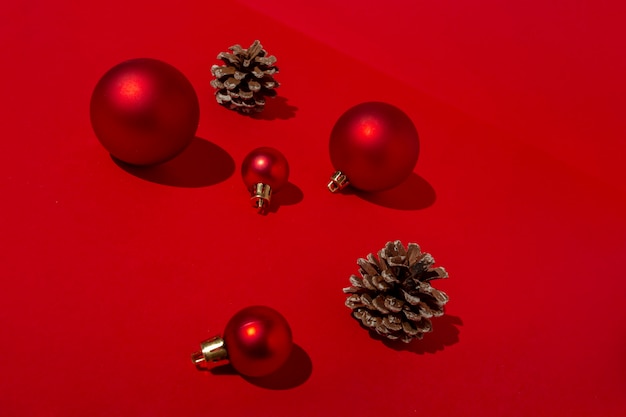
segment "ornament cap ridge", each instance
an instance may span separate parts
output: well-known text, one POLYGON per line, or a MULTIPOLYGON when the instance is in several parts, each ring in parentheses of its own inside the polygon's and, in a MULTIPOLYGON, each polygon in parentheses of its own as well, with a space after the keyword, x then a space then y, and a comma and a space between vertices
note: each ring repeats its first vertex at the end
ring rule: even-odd
POLYGON ((267 184, 261 183, 256 183, 251 189, 251 196, 250 201, 252 206, 257 209, 259 213, 265 212, 265 211, 269 206, 271 199, 272 191, 271 187, 267 184))
POLYGON ((338 170, 331 176, 331 179, 327 186, 330 192, 335 193, 344 189, 350 183, 346 175, 342 172, 338 170))
POLYGON ((224 360, 228 358, 228 355, 223 338, 219 336, 215 336, 200 343, 201 350, 196 352, 191 355, 191 359, 199 371, 200 370, 206 370, 208 362, 214 362, 224 360))

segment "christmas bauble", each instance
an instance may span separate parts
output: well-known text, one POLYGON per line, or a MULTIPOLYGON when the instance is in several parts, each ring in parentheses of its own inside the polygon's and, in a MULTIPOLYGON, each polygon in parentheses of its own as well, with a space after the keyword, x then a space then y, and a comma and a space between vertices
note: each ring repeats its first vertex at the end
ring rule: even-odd
POLYGON ((273 148, 267 147, 263 147, 252 150, 243 160, 241 168, 242 179, 250 192, 252 206, 262 213, 266 211, 270 204, 272 193, 279 191, 288 182, 289 172, 289 166, 287 160, 282 153, 273 148))
POLYGON ((289 166, 287 160, 282 153, 273 148, 267 147, 260 147, 252 151, 244 158, 241 168, 241 172, 243 180, 247 187, 251 187, 258 183, 267 184, 276 192, 287 183, 289 174, 289 166))
MULTIPOLYGON (((419 140, 417 131, 411 120, 403 111, 392 105, 380 102, 367 102, 352 107, 339 118, 332 130, 329 143, 330 158, 334 168, 344 174, 349 184, 358 189, 371 192, 386 190, 403 182, 413 171, 419 155, 419 140)), ((333 189, 331 180, 329 188, 333 189)))
POLYGON ((223 338, 231 365, 241 374, 253 377, 268 375, 277 370, 287 361, 292 349, 292 336, 290 328, 285 318, 278 312, 271 308, 263 306, 253 306, 244 309, 235 314, 228 323, 225 329, 223 338))
POLYGON ((119 64, 112 68, 99 80, 92 94, 90 108, 91 123, 96 136, 105 148, 117 159, 133 165, 150 165, 164 162, 176 156, 190 144, 195 135, 199 120, 199 105, 197 96, 191 84, 181 72, 167 63, 153 59, 142 58, 130 60, 119 64))

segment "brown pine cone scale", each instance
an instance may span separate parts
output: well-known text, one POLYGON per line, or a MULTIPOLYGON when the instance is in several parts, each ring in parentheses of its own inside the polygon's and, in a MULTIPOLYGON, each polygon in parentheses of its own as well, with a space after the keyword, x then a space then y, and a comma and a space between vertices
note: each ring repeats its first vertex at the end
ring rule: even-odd
POLYGON ((212 65, 211 72, 215 78, 211 82, 211 86, 216 89, 215 96, 218 103, 230 109, 246 114, 263 111, 266 102, 264 97, 273 97, 277 95, 275 89, 280 85, 273 77, 279 71, 275 65, 276 57, 268 55, 257 39, 247 50, 238 45, 234 45, 229 48, 231 52, 220 52, 216 58, 223 61, 223 65, 212 65))
POLYGON ((378 252, 378 257, 372 254, 357 260, 360 277, 354 274, 349 278, 351 286, 342 290, 348 294, 345 305, 353 310, 353 316, 366 327, 390 339, 398 339, 407 343, 416 338, 421 339, 424 333, 432 331, 431 318, 442 316, 449 296, 431 286, 430 281, 449 277, 444 267, 434 267, 435 261, 430 254, 422 252, 418 244, 411 243, 405 248, 400 241, 386 243, 385 247, 378 252))

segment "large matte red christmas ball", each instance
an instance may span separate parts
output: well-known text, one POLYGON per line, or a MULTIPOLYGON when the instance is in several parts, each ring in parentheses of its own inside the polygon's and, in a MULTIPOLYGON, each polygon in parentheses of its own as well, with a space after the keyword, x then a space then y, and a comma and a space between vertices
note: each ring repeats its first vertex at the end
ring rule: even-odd
POLYGON ((118 64, 107 72, 96 85, 91 98, 90 111, 91 121, 95 134, 104 147, 115 157, 124 162, 135 165, 150 165, 164 162, 176 156, 190 144, 195 135, 199 120, 199 102, 193 87, 186 77, 178 70, 169 64, 155 59, 142 58, 131 60, 118 64))
POLYGON ((337 121, 331 133, 329 145, 330 158, 335 169, 344 173, 352 186, 363 191, 380 191, 394 187, 404 181, 414 170, 419 154, 419 140, 417 131, 412 121, 403 111, 392 105, 380 102, 366 102, 355 106, 346 111, 337 121))
POLYGON ((293 347, 291 330, 287 321, 280 313, 270 307, 262 306, 252 306, 243 309, 234 315, 226 325, 223 338, 231 365, 240 373, 247 376, 256 377, 268 375, 277 370, 287 361, 293 347))

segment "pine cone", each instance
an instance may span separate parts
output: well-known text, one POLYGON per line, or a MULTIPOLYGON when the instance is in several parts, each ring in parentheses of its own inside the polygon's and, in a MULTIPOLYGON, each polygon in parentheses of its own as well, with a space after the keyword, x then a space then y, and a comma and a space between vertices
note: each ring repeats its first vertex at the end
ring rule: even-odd
POLYGON ((353 316, 362 322, 365 326, 390 339, 400 339, 407 344, 415 338, 421 339, 424 333, 433 331, 430 318, 442 316, 444 312, 444 306, 448 301, 448 296, 430 285, 432 279, 448 278, 448 274, 443 267, 432 267, 435 261, 429 253, 422 253, 418 244, 410 243, 406 249, 400 241, 386 243, 385 247, 378 252, 378 259, 371 253, 364 259, 358 259, 360 278, 355 275, 350 276, 351 286, 342 290, 349 295, 345 304, 353 310, 353 316))
POLYGON ((274 80, 273 75, 278 72, 278 68, 274 65, 277 59, 273 56, 268 56, 259 41, 255 40, 248 49, 244 49, 238 44, 228 48, 233 53, 222 52, 216 56, 223 61, 225 65, 213 65, 211 71, 215 79, 211 81, 211 86, 217 89, 215 96, 218 103, 230 109, 246 114, 263 111, 265 104, 265 97, 273 97, 277 95, 275 90, 280 84, 274 80))

